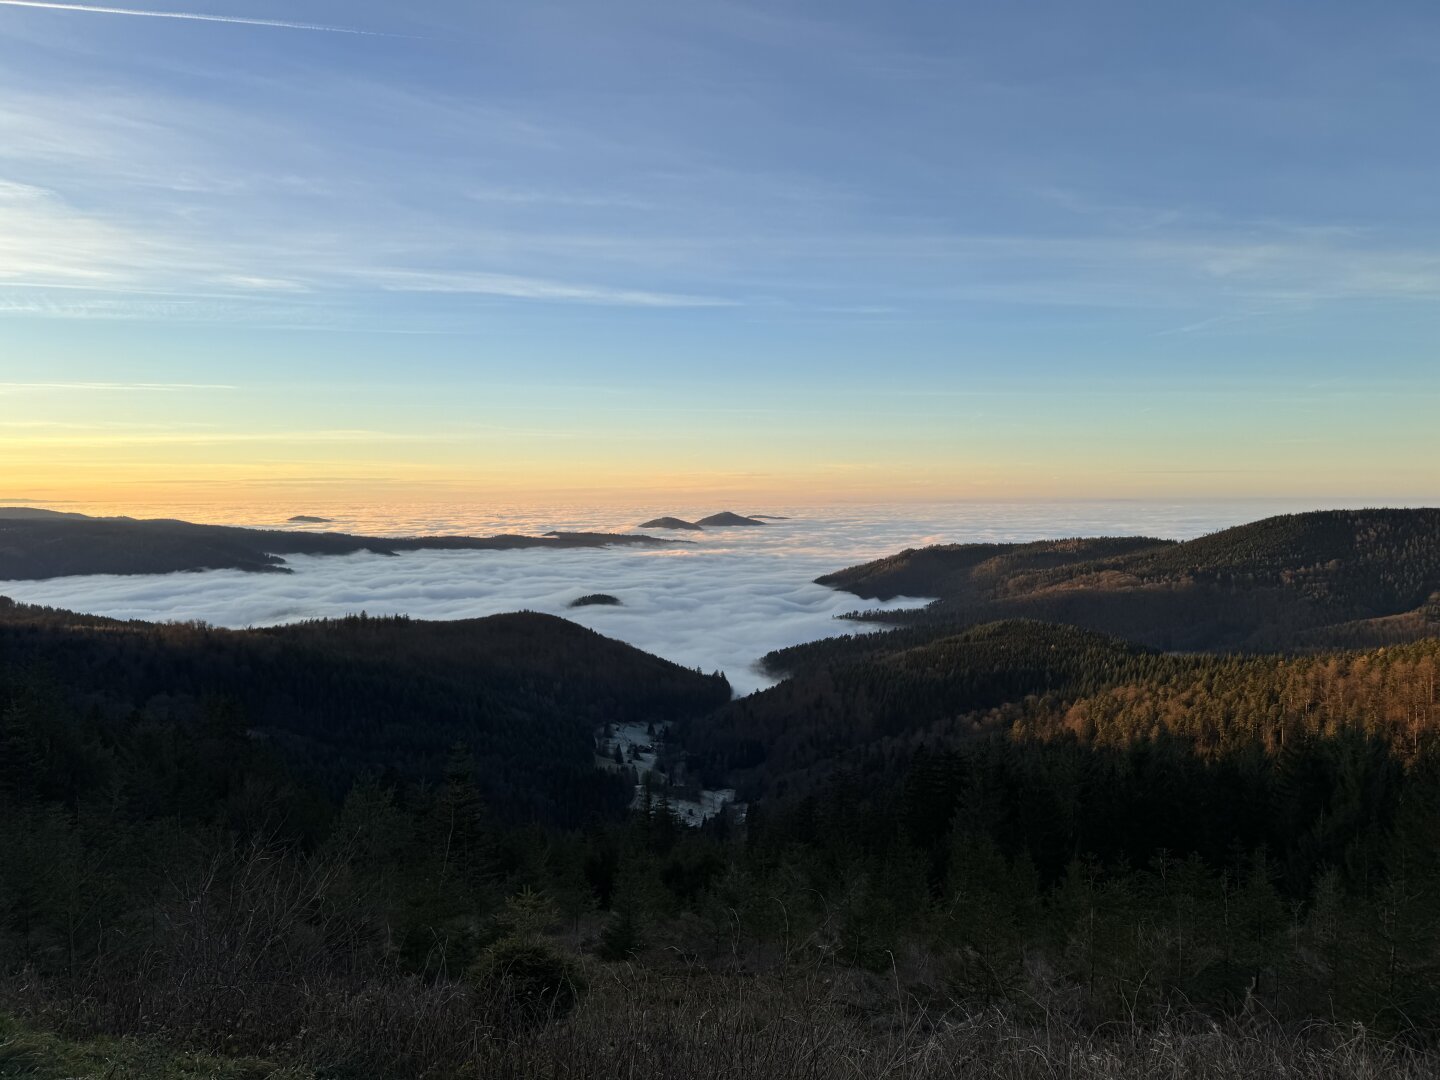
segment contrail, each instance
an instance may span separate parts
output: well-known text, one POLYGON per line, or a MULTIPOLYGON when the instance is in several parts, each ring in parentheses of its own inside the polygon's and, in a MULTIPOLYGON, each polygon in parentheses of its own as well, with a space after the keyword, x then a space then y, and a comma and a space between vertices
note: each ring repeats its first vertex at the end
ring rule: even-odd
POLYGON ((385 36, 368 31, 334 26, 201 13, 161 11, 81 4, 53 2, 46 0, 0 0, 0 5, 43 9, 212 22, 312 31, 318 31, 371 36, 385 36))

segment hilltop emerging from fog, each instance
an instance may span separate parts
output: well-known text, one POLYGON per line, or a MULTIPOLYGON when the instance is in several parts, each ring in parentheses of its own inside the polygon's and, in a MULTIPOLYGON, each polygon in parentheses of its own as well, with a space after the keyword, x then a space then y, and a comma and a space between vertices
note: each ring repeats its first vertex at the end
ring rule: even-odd
MULTIPOLYGON (((649 528, 687 530, 701 530, 705 528, 762 526, 767 523, 761 519, 768 515, 743 516, 728 511, 714 514, 694 522, 674 516, 664 516, 641 523, 641 528, 649 528)), ((770 516, 772 520, 786 520, 770 516)))
POLYGON ((952 544, 913 549, 821 577, 816 581, 871 600, 904 595, 940 598, 921 612, 887 614, 887 620, 933 626, 971 625, 1000 619, 1027 618, 1078 625, 1168 650, 1229 650, 1374 645, 1413 640, 1440 632, 1440 509, 1376 509, 1314 512, 1276 516, 1182 542, 1140 537, 1077 539, 1011 544, 952 544))
POLYGON ((0 509, 0 580, 28 580, 91 574, 152 574, 213 569, 236 569, 251 572, 287 572, 284 555, 340 555, 365 551, 386 556, 420 550, 486 550, 599 548, 609 545, 662 545, 680 542, 641 535, 582 532, 552 532, 541 535, 379 537, 207 525, 167 519, 95 518, 82 515, 20 507, 0 509))

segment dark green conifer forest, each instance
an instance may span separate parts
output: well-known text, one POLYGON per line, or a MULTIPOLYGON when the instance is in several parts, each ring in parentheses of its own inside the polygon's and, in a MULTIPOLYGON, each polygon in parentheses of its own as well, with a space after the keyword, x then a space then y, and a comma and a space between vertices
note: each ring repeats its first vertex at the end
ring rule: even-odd
MULTIPOLYGON (((1084 626, 1017 617, 982 624, 928 614, 905 628, 820 641, 768 656, 779 685, 735 701, 724 678, 687 670, 556 618, 526 613, 450 623, 358 616, 255 631, 122 622, 0 601, 0 1074, 75 1076, 102 1060, 119 1075, 185 1075, 177 1061, 209 1061, 210 1075, 281 1076, 1038 1076, 1079 1054, 1074 1076, 1213 1075, 1433 1075, 1440 1009, 1440 638, 1335 649, 1299 638, 1272 650, 1180 652, 1084 626), (667 776, 636 789, 636 764, 605 736, 619 722, 650 731, 667 776), (671 804, 723 786, 737 801, 696 828, 682 823, 671 804)), ((1297 534, 1285 523, 1248 530, 1203 570, 1183 546, 1079 545, 1155 575, 1222 575, 1224 590, 1293 589, 1351 617, 1428 598, 1436 581, 1421 534, 1376 524, 1387 555, 1304 576, 1273 559, 1297 534)), ((1072 574, 1047 548, 1016 553, 1027 574, 1072 574)))

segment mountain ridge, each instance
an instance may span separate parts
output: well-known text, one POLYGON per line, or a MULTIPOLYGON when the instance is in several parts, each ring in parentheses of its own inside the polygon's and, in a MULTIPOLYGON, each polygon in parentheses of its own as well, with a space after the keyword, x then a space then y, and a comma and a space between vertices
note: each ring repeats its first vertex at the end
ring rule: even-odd
POLYGON ((1069 623, 1123 636, 1157 648, 1221 650, 1376 645, 1411 640, 1436 632, 1440 599, 1440 509, 1319 511, 1266 518, 1181 542, 1132 537, 1038 541, 1022 544, 955 544, 913 549, 822 576, 816 582, 872 600, 904 595, 936 598, 929 607, 913 613, 872 613, 859 616, 891 623, 968 625, 1008 618, 1031 618, 1069 623))
POLYGON ((237 526, 201 524, 172 519, 101 518, 16 507, 0 508, 0 580, 30 580, 90 574, 154 574, 230 568, 255 573, 286 573, 285 555, 341 555, 365 552, 387 556, 422 550, 510 550, 530 548, 561 549, 615 545, 660 546, 686 542, 637 534, 552 531, 542 536, 503 534, 489 537, 445 536, 376 537, 332 532, 254 529, 237 526))

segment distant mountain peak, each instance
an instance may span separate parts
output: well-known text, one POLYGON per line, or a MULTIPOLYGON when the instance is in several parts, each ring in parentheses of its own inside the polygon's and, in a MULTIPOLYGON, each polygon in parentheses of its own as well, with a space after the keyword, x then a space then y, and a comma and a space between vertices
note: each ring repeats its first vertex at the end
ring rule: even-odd
POLYGON ((726 511, 699 520, 698 525, 702 527, 725 527, 764 526, 765 522, 753 517, 747 517, 726 511))

